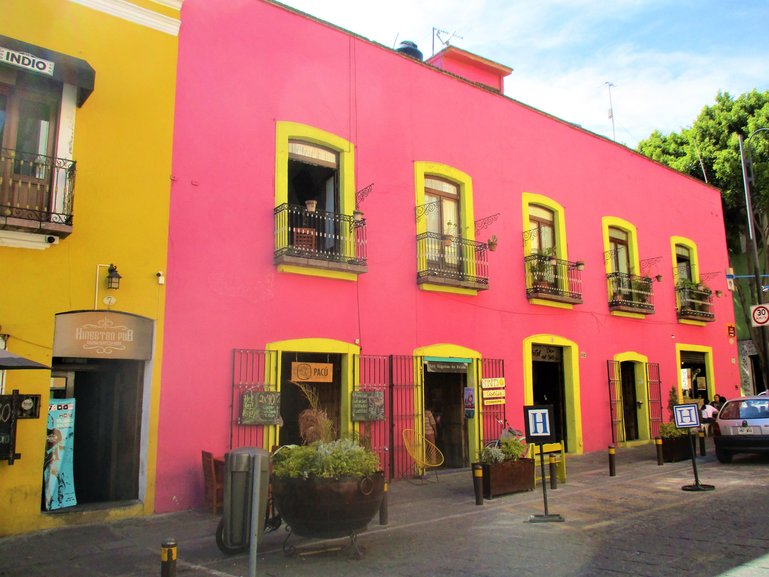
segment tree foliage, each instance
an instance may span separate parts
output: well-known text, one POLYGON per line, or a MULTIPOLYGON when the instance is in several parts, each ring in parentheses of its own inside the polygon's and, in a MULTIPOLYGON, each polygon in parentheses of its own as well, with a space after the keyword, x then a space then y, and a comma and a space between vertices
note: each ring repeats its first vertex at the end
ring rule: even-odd
MULTIPOLYGON (((728 248, 733 257, 743 253, 747 234, 747 220, 743 174, 738 135, 742 135, 744 140, 744 153, 747 160, 753 212, 754 232, 760 256, 759 274, 766 273, 769 238, 769 91, 761 92, 754 90, 734 98, 727 93, 718 93, 714 104, 704 107, 692 125, 678 133, 664 135, 656 131, 639 143, 637 149, 641 154, 681 172, 709 183, 721 190, 728 248)), ((737 298, 744 313, 749 310, 752 293, 750 283, 737 283, 737 298)), ((767 360, 759 332, 751 327, 746 316, 746 325, 759 353, 763 366, 767 367, 767 360)), ((749 273, 755 272, 752 260, 748 258, 749 273)))

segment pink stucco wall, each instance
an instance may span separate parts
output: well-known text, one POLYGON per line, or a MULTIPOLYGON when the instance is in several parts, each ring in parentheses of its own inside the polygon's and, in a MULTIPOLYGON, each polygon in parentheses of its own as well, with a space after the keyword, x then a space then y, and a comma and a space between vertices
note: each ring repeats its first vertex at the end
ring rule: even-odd
MULTIPOLYGON (((619 352, 636 351, 661 364, 663 393, 677 381, 675 343, 713 346, 718 392, 733 394, 738 380, 735 346, 727 340, 726 324, 734 321, 730 298, 715 299, 715 322, 703 327, 677 323, 669 236, 687 236, 698 244, 701 272, 723 272, 727 262, 719 192, 653 163, 625 148, 319 22, 260 1, 224 3, 186 0, 183 7, 175 127, 165 347, 159 428, 156 511, 197 507, 201 501, 200 450, 208 449, 220 454, 228 450, 233 348, 263 349, 267 343, 286 339, 320 337, 360 343, 365 354, 411 354, 416 347, 450 342, 479 351, 486 358, 504 358, 509 419, 521 425, 523 338, 547 332, 575 341, 580 347, 581 404, 585 451, 604 449, 610 440, 606 361, 619 352), (376 185, 364 203, 368 234, 368 270, 357 283, 279 273, 273 263, 273 217, 275 165, 275 122, 281 120, 305 123, 354 142, 357 186, 376 185), (490 289, 474 297, 421 291, 416 285, 414 161, 433 161, 453 166, 473 177, 475 218, 501 213, 496 223, 478 236, 498 235, 500 250, 490 254, 490 289), (521 193, 541 193, 564 205, 570 260, 585 260, 583 303, 567 310, 532 305, 526 299, 523 259, 521 193), (654 283, 656 313, 642 320, 614 317, 608 313, 601 222, 605 214, 623 218, 637 225, 640 259, 658 257, 663 283, 654 283)), ((727 291, 722 275, 710 280, 711 288, 727 291)))

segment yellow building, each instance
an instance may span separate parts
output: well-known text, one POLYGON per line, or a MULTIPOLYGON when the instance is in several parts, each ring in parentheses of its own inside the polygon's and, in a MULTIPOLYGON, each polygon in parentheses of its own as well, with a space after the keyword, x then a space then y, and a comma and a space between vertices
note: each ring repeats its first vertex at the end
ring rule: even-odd
POLYGON ((5 0, 0 21, 0 348, 46 365, 50 370, 0 370, 0 536, 71 524, 150 514, 154 509, 156 443, 158 420, 176 64, 181 0, 5 0), (58 462, 65 450, 50 406, 69 407, 74 402, 73 458, 69 477, 59 478, 58 462), (74 487, 74 497, 56 500, 74 487), (107 288, 117 280, 119 288, 107 288))

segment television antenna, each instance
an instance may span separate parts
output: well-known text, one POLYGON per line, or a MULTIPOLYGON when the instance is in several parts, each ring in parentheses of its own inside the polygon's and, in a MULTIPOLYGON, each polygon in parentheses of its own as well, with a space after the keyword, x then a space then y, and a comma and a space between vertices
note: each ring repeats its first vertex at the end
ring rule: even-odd
POLYGON ((463 37, 458 35, 456 31, 451 33, 447 31, 433 27, 432 30, 432 54, 435 55, 435 38, 437 37, 439 41, 444 47, 448 46, 453 38, 463 39, 463 37), (441 36, 441 34, 448 35, 448 37, 444 40, 441 36))

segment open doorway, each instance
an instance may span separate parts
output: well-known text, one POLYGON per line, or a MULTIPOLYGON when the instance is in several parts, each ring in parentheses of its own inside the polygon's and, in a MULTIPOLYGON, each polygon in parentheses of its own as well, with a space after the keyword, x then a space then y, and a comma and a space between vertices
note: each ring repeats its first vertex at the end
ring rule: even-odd
POLYGON ((688 400, 710 399, 708 392, 710 377, 707 372, 707 364, 706 353, 702 352, 681 350, 680 354, 681 364, 681 383, 685 402, 688 400))
POLYGON ((114 360, 53 357, 51 399, 75 399, 75 406, 72 477, 78 505, 135 500, 139 498, 139 486, 144 368, 145 362, 132 360, 114 360))
POLYGON ((563 347, 532 344, 532 388, 534 404, 553 405, 554 429, 557 439, 559 439, 567 446, 566 410, 563 359, 563 347))
POLYGON ((318 395, 318 407, 325 410, 334 427, 335 434, 339 434, 341 423, 341 374, 342 354, 283 352, 281 360, 280 412, 282 423, 279 434, 279 441, 281 445, 305 443, 300 434, 299 415, 306 409, 310 408, 309 401, 300 388, 293 382, 300 382, 318 395))
POLYGON ((643 403, 639 398, 636 389, 635 363, 626 361, 620 364, 621 384, 621 400, 623 412, 624 434, 624 440, 629 441, 639 440, 639 425, 638 412, 643 403))
POLYGON ((467 421, 465 417, 464 400, 464 390, 467 385, 467 371, 465 366, 461 369, 453 367, 453 372, 436 372, 441 364, 437 363, 432 364, 428 362, 427 369, 424 374, 424 408, 433 412, 437 424, 436 443, 443 454, 445 459, 444 466, 448 468, 463 468, 469 466, 467 421))

